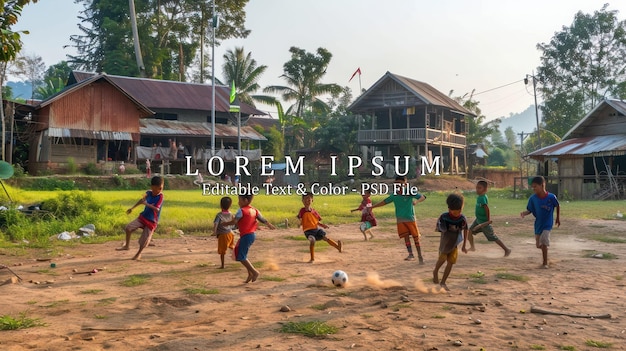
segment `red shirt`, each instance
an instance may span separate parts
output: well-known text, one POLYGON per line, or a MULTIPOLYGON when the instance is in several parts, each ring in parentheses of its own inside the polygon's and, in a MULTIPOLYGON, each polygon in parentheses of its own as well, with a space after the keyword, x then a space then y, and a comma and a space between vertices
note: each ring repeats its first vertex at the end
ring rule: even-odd
POLYGON ((240 236, 256 232, 257 228, 257 219, 264 223, 265 221, 260 212, 256 209, 249 205, 239 209, 236 214, 235 217, 240 234, 240 236))

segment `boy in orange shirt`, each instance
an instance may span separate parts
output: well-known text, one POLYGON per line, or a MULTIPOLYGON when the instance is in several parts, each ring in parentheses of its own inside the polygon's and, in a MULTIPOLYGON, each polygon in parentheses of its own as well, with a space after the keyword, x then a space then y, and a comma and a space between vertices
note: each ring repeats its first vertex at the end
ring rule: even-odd
POLYGON ((316 241, 320 240, 324 240, 340 252, 342 252, 342 243, 340 240, 336 242, 326 237, 326 232, 322 229, 318 227, 328 229, 328 226, 320 222, 322 219, 318 212, 311 207, 313 200, 313 195, 310 193, 304 193, 302 196, 303 208, 301 208, 297 216, 299 220, 305 235, 310 243, 310 263, 313 263, 315 259, 314 254, 316 241))

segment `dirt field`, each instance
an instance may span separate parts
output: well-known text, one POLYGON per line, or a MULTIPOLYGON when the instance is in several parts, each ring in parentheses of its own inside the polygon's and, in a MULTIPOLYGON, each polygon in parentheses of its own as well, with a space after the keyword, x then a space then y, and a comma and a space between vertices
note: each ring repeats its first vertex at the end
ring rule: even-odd
MULTIPOLYGON (((540 269, 541 253, 534 245, 531 219, 495 217, 496 232, 514 251, 505 259, 500 248, 477 235, 477 251, 461 255, 448 282, 450 293, 441 292, 431 281, 438 243, 433 219, 420 221, 426 265, 404 261, 406 250, 396 234, 394 221, 381 221, 373 241, 364 242, 356 224, 330 227, 328 236, 345 242, 342 254, 329 247, 318 247, 315 264, 308 264, 308 242, 293 239, 302 235, 297 229, 261 230, 251 250, 250 260, 260 267, 261 277, 256 283, 244 284, 245 268, 229 259, 225 270, 218 269, 215 237, 156 238, 156 246, 147 248, 141 262, 130 261, 137 244, 134 236, 130 252, 114 251, 120 242, 92 245, 78 245, 55 252, 2 250, 0 261, 24 279, 22 283, 0 286, 2 301, 0 315, 16 316, 25 311, 30 318, 39 318, 47 325, 14 331, 0 331, 0 350, 343 350, 351 349, 370 350, 595 350, 593 343, 611 344, 610 350, 626 350, 626 323, 625 266, 626 244, 589 240, 594 233, 609 237, 626 239, 623 221, 567 220, 561 228, 553 231, 550 255, 551 269, 540 269), (322 321, 339 328, 336 334, 315 338, 278 332, 286 322, 322 321), (338 269, 348 272, 351 283, 345 288, 334 288, 330 282, 331 274, 338 269), (531 313, 533 307, 561 313, 576 314, 611 315, 607 319, 531 313), (147 280, 143 285, 125 286, 135 274, 147 280), (615 254, 616 259, 589 258, 594 252, 615 254), (95 269, 104 269, 92 275, 84 273, 95 269), (289 306, 290 312, 280 312, 281 306, 289 306)), ((0 282, 13 277, 7 269, 1 269, 0 282)))

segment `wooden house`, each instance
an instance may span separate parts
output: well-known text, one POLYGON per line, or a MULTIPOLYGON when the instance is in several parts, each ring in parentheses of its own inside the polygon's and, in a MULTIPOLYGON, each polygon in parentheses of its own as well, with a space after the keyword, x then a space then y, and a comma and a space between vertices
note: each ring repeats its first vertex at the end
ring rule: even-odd
POLYGON ((550 160, 555 161, 557 174, 556 180, 557 186, 557 195, 575 199, 596 199, 623 198, 625 194, 626 182, 626 102, 618 100, 606 99, 593 108, 588 114, 566 133, 561 142, 543 148, 528 154, 531 158, 544 162, 550 160))
POLYGON ((375 156, 382 156, 386 162, 391 162, 394 155, 410 155, 419 160, 423 155, 432 162, 434 157, 439 156, 443 166, 442 171, 459 174, 464 173, 467 165, 466 136, 468 129, 467 117, 474 114, 454 100, 426 83, 387 72, 355 101, 348 109, 353 113, 361 115, 362 119, 358 133, 358 142, 362 147, 363 158, 370 159, 375 156))
MULTIPOLYGON (((212 89, 211 85, 118 76, 75 71, 70 76, 66 87, 62 92, 44 101, 36 107, 37 140, 32 149, 30 162, 35 171, 65 162, 71 155, 77 164, 104 162, 120 162, 143 163, 147 159, 168 163, 173 173, 183 173, 185 156, 190 155, 195 161, 202 162, 211 156, 212 134, 212 89)), ((266 139, 251 127, 244 125, 251 115, 266 114, 246 104, 241 104, 241 116, 229 112, 229 87, 216 85, 215 97, 215 139, 216 153, 222 153, 225 159, 232 159, 238 144, 238 135, 242 142, 242 153, 252 160, 260 157, 259 143, 266 139), (239 116, 241 120, 241 128, 237 127, 239 116)))

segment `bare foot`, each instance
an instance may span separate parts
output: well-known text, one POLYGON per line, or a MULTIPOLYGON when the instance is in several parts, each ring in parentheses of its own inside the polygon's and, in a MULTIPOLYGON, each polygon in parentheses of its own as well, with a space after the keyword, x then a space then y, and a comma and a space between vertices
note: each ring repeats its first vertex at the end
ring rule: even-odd
POLYGON ((440 286, 447 292, 451 291, 450 290, 445 283, 441 283, 440 286))
POLYGON ((370 239, 369 237, 370 240, 374 238, 374 236, 370 234, 370 239))
POLYGON ((438 284, 439 282, 438 273, 437 271, 433 271, 433 282, 434 284, 438 284))
POLYGON ((470 247, 469 251, 476 251, 475 247, 470 247))
POLYGON ((217 268, 219 269, 224 269, 225 267, 224 266, 220 266, 220 267, 217 268))
POLYGON ((249 273, 248 272, 248 276, 245 282, 245 283, 249 283, 251 281, 252 277, 253 276, 249 273))
POLYGON ((120 251, 125 251, 129 250, 129 247, 125 245, 124 246, 116 248, 115 250, 120 251))
POLYGON ((509 249, 505 250, 505 252, 504 257, 508 257, 511 253, 511 249, 509 249))
POLYGON ((338 248, 338 250, 341 254, 343 251, 343 244, 341 240, 338 240, 337 242, 338 248))
POLYGON ((251 282, 255 282, 259 276, 261 274, 257 271, 255 271, 252 276, 251 281, 251 282))
POLYGON ((312 263, 311 264, 315 262, 315 260, 314 259, 310 259, 308 262, 308 263, 312 263))
POLYGON ((135 255, 132 259, 132 260, 141 261, 141 255, 135 255))

